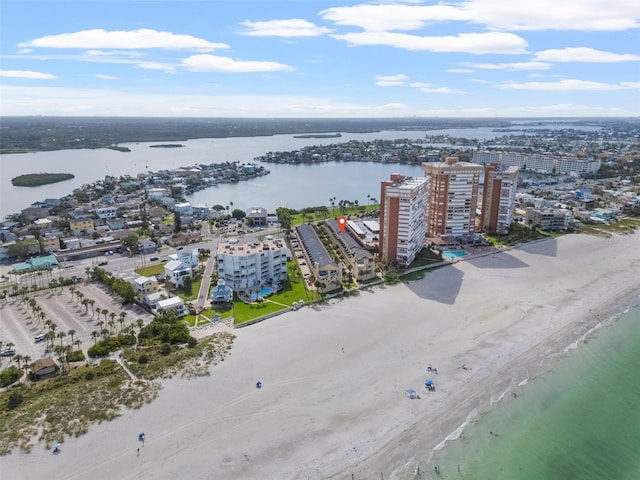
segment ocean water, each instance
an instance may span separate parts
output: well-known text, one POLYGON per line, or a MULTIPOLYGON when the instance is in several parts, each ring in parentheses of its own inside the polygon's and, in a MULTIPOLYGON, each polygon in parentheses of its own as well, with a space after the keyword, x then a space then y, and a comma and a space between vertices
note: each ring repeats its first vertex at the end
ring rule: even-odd
POLYGON ((519 387, 513 395, 508 395, 492 410, 467 427, 460 438, 449 443, 420 466, 420 476, 410 477, 426 479, 506 480, 640 480, 640 308, 635 306, 622 314, 608 326, 596 330, 558 362, 551 371, 519 387), (436 464, 439 468, 439 475, 433 470, 436 464))

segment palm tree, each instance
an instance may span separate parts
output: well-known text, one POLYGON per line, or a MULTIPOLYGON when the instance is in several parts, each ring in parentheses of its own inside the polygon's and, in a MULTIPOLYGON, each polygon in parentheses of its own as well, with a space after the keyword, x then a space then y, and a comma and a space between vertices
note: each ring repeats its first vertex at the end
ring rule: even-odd
POLYGON ((90 335, 94 340, 94 345, 95 345, 100 334, 99 335, 98 331, 94 330, 95 331, 92 331, 90 335))
POLYGON ((23 368, 25 369, 25 373, 27 373, 30 363, 32 359, 31 356, 27 355, 23 355, 22 359, 23 361, 23 368))
POLYGON ((64 331, 60 331, 57 335, 57 336, 60 340, 60 344, 62 347, 62 342, 63 338, 67 336, 67 335, 64 331))
POLYGON ((47 340, 47 348, 50 349, 53 347, 54 341, 56 337, 55 331, 51 330, 45 334, 45 336, 47 340))
POLYGON ((71 343, 74 343, 74 337, 77 332, 73 329, 71 329, 67 332, 71 339, 71 343))
POLYGON ((81 340, 77 339, 73 342, 74 344, 75 345, 76 345, 77 350, 80 350, 81 340))
POLYGON ((14 354, 12 360, 16 362, 18 364, 18 368, 22 369, 21 365, 22 359, 23 361, 23 356, 19 354, 16 354, 15 356, 14 354))
POLYGON ((100 318, 100 314, 102 311, 100 307, 96 307, 95 310, 98 315, 98 319, 100 318))
POLYGON ((70 286, 69 290, 71 293, 71 297, 73 301, 73 299, 75 290, 76 290, 74 286, 72 286, 74 285, 70 286))
POLYGON ((85 298, 84 298, 81 303, 85 308, 85 313, 88 313, 89 300, 85 298))
POLYGON ((124 327, 125 318, 126 316, 126 312, 121 312, 119 316, 120 330, 122 331, 124 327))
POLYGON ((88 301, 91 307, 92 311, 92 315, 93 317, 94 309, 95 300, 91 299, 88 299, 88 301))

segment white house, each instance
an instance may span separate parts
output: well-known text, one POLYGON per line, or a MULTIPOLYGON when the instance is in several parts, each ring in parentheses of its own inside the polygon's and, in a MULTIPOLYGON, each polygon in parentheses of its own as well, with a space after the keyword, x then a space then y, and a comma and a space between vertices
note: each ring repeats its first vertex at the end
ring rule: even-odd
POLYGON ((97 208, 95 211, 96 215, 101 219, 111 219, 116 218, 117 214, 117 207, 113 206, 111 206, 107 207, 97 208))
POLYGON ((173 208, 175 212, 181 214, 179 215, 189 216, 193 214, 193 209, 192 205, 188 202, 183 202, 181 203, 176 203, 173 208))
POLYGON ((182 287, 184 284, 184 278, 188 276, 191 277, 192 275, 192 268, 189 266, 178 260, 173 260, 166 263, 164 269, 165 275, 165 279, 176 287, 182 287))
POLYGON ((186 316, 187 310, 182 299, 179 297, 175 296, 167 299, 161 300, 157 302, 156 311, 160 313, 171 310, 175 310, 178 316, 179 317, 186 316))
POLYGON ((197 267, 199 263, 199 249, 194 249, 189 251, 185 250, 178 251, 174 254, 169 255, 169 258, 174 261, 179 261, 193 268, 197 267))

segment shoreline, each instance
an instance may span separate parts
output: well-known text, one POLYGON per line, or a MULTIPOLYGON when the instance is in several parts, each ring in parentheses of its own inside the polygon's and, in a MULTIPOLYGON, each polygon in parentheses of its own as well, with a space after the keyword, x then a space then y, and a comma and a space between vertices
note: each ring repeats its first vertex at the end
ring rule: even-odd
POLYGON ((373 477, 408 478, 429 452, 459 428, 494 408, 521 384, 550 370, 570 352, 564 350, 601 321, 605 326, 612 313, 621 313, 640 290, 640 237, 633 235, 607 238, 571 235, 455 263, 428 273, 423 280, 363 292, 357 297, 333 301, 319 309, 301 309, 239 331, 229 358, 212 369, 211 377, 189 381, 178 379, 165 382, 157 400, 137 411, 126 411, 114 421, 93 426, 85 436, 65 440, 62 454, 53 458, 49 451, 37 448, 29 455, 16 452, 2 459, 2 473, 8 476, 25 475, 35 478, 46 475, 53 479, 110 478, 168 478, 187 474, 191 478, 279 478, 283 479, 373 477), (424 391, 427 364, 438 368, 436 392, 424 391), (136 437, 140 430, 148 433, 144 451, 136 458, 136 437), (421 399, 409 400, 404 393, 407 388, 418 389, 421 399), (257 391, 255 384, 259 379, 264 386, 257 391))
MULTIPOLYGON (((592 336, 596 335, 603 329, 614 328, 619 318, 631 309, 640 308, 640 280, 635 285, 630 286, 618 295, 606 299, 595 307, 590 308, 587 314, 573 321, 569 321, 557 330, 551 332, 540 342, 532 345, 517 357, 508 360, 500 369, 474 381, 473 386, 483 383, 493 383, 492 393, 488 397, 483 395, 476 389, 475 393, 467 390, 458 397, 470 396, 473 400, 454 399, 454 403, 468 405, 471 410, 465 409, 461 414, 449 413, 440 426, 440 432, 444 435, 449 432, 439 443, 435 444, 435 440, 421 446, 429 454, 416 455, 402 467, 394 469, 390 478, 412 478, 418 466, 422 472, 431 470, 429 462, 439 450, 445 449, 448 443, 461 439, 466 429, 480 420, 489 413, 499 408, 505 396, 511 394, 516 397, 518 388, 527 387, 531 381, 542 378, 553 370, 592 336), (442 427, 445 421, 448 427, 442 427)), ((389 451, 379 451, 364 461, 368 466, 368 475, 384 468, 387 473, 390 467, 388 460, 398 446, 395 438, 388 446, 389 451)), ((403 433, 410 437, 427 435, 432 428, 421 421, 413 425, 403 433)), ((348 473, 344 470, 328 478, 341 478, 348 473)), ((446 411, 435 413, 447 415, 446 411)))

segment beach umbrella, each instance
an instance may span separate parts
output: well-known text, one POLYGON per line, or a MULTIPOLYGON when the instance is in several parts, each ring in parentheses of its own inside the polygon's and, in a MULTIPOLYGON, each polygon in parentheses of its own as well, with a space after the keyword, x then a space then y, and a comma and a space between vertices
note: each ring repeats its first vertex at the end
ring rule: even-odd
POLYGON ((429 379, 428 379, 426 380, 425 381, 425 385, 428 386, 433 385, 433 380, 429 379))

